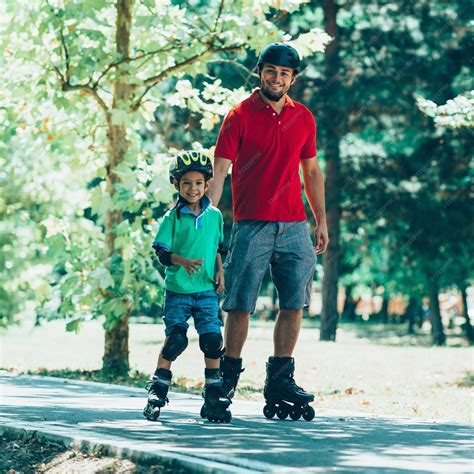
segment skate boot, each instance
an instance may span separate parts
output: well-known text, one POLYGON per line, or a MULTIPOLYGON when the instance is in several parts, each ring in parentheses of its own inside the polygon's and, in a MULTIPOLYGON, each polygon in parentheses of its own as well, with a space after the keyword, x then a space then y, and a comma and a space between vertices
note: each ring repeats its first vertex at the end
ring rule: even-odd
POLYGON ((226 394, 223 388, 222 381, 220 374, 220 369, 209 369, 205 368, 205 376, 206 382, 203 393, 204 403, 200 412, 200 416, 207 419, 212 422, 223 423, 230 423, 232 416, 228 407, 232 403, 230 399, 226 394))
POLYGON ((236 388, 240 375, 245 369, 242 368, 242 358, 233 358, 225 356, 221 358, 221 365, 220 365, 224 390, 228 398, 232 399, 234 396, 236 388))
POLYGON ((143 412, 144 416, 150 421, 155 421, 159 418, 161 409, 166 403, 170 403, 167 397, 172 375, 171 370, 161 368, 156 371, 154 376, 147 384, 146 388, 148 391, 148 399, 147 404, 143 412))
POLYGON ((315 413, 314 409, 308 404, 314 400, 314 395, 307 392, 296 384, 293 378, 295 369, 294 358, 290 357, 270 357, 266 365, 267 373, 264 390, 264 395, 266 403, 263 410, 265 418, 272 418, 276 415, 279 419, 285 419, 288 415, 294 420, 298 420, 301 416, 307 421, 313 420, 315 413))

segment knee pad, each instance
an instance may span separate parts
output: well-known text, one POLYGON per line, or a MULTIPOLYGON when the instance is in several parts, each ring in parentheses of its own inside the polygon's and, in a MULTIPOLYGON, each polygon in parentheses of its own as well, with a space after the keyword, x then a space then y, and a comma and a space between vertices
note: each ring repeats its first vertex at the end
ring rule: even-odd
POLYGON ((186 335, 186 329, 178 326, 173 328, 173 329, 162 349, 161 356, 165 359, 170 361, 174 361, 186 348, 188 344, 188 339, 186 335))
POLYGON ((200 349, 204 354, 206 358, 215 359, 219 359, 225 351, 222 349, 223 341, 221 333, 207 333, 200 335, 199 340, 200 349))

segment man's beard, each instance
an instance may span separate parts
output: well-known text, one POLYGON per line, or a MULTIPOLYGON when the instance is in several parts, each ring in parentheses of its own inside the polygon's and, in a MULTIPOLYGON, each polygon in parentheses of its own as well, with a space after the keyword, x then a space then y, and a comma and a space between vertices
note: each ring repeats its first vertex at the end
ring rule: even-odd
POLYGON ((276 94, 272 92, 268 89, 262 84, 261 85, 261 91, 264 95, 266 97, 270 100, 276 102, 277 102, 286 94, 287 90, 283 90, 280 94, 276 94))

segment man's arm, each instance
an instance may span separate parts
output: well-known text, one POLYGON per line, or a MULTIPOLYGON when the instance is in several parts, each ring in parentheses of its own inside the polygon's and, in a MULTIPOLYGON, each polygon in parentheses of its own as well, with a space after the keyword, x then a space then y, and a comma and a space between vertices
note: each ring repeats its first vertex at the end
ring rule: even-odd
POLYGON ((232 161, 224 158, 215 157, 214 162, 214 176, 210 183, 210 186, 208 191, 208 195, 211 200, 212 204, 217 207, 221 198, 223 190, 224 182, 231 164, 232 164, 232 161))
POLYGON ((217 269, 215 277, 215 281, 216 289, 217 292, 221 292, 224 290, 225 286, 224 269, 223 271, 222 257, 220 253, 217 253, 216 258, 216 263, 217 269))
POLYGON ((316 252, 319 254, 325 251, 329 242, 326 218, 325 203, 324 178, 316 157, 308 159, 301 160, 301 165, 303 173, 304 185, 305 193, 317 224, 315 235, 316 252))

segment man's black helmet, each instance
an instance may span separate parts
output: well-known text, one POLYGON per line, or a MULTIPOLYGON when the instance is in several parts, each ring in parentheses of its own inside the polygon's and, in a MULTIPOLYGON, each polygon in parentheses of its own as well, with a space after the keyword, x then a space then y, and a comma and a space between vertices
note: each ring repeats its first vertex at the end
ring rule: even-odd
POLYGON ((274 65, 292 68, 297 74, 301 61, 299 55, 295 48, 294 48, 288 44, 279 42, 275 42, 270 44, 263 49, 258 59, 258 66, 260 67, 264 64, 272 64, 274 65))
POLYGON ((198 171, 203 173, 206 180, 213 178, 213 169, 211 160, 205 153, 198 151, 191 150, 189 151, 184 151, 178 154, 171 162, 169 172, 169 177, 171 184, 175 180, 179 181, 184 174, 190 171, 198 171))

